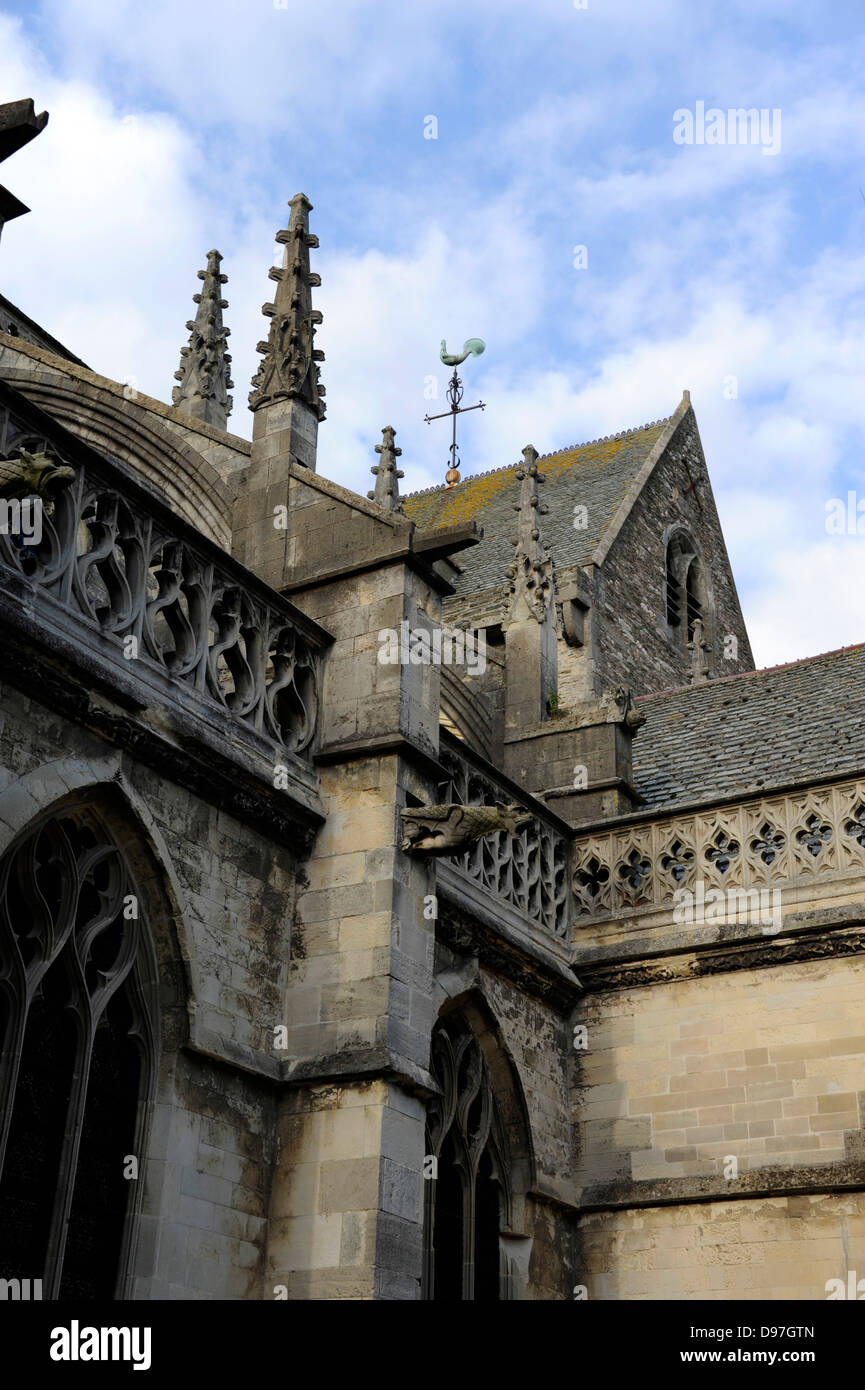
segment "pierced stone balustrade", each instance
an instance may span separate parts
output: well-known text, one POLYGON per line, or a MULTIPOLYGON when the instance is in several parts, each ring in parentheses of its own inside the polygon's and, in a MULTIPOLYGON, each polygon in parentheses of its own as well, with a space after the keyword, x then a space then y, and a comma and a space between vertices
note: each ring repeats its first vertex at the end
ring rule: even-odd
POLYGON ((633 915, 673 905, 676 889, 691 889, 699 879, 711 888, 752 888, 806 885, 816 876, 865 874, 865 782, 853 780, 826 787, 750 800, 738 806, 703 811, 578 834, 574 846, 573 888, 577 926, 592 920, 633 915))
POLYGON ((179 517, 131 473, 74 441, 64 458, 53 441, 16 431, 14 419, 7 413, 0 423, 7 458, 22 450, 47 453, 75 470, 75 480, 42 510, 42 538, 0 533, 0 598, 10 619, 29 620, 33 632, 68 639, 86 662, 112 666, 117 687, 141 695, 138 704, 181 702, 192 717, 213 711, 217 731, 228 722, 246 742, 273 763, 298 757, 308 762, 316 731, 319 700, 319 659, 329 635, 179 517))
MULTIPOLYGON (((464 855, 453 859, 453 863, 490 893, 514 905, 551 935, 562 940, 567 939, 569 919, 569 865, 570 845, 567 837, 539 815, 515 836, 502 832, 484 837, 464 855)), ((467 805, 490 805, 513 802, 515 798, 513 785, 500 782, 448 743, 443 738, 440 759, 451 780, 441 799, 467 805)))

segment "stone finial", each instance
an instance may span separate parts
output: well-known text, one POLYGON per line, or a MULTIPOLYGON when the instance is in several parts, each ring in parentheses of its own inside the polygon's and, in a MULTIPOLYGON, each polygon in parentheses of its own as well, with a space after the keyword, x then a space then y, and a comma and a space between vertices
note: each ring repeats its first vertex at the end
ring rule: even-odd
POLYGON ((204 282, 202 290, 192 297, 198 307, 194 320, 187 321, 186 326, 190 333, 189 344, 181 349, 181 365, 174 375, 180 385, 173 388, 172 403, 186 414, 220 429, 224 429, 234 401, 227 391, 233 386, 229 373, 230 354, 224 349, 230 330, 223 326, 222 311, 229 303, 221 297, 221 286, 227 282, 227 276, 220 271, 221 254, 212 249, 208 254, 206 270, 198 270, 198 278, 204 282))
POLYGON ((401 448, 395 446, 395 430, 389 425, 382 430, 382 444, 375 446, 375 451, 380 457, 379 463, 371 467, 370 471, 376 478, 375 489, 366 495, 388 511, 403 511, 399 493, 399 480, 404 477, 403 471, 397 468, 396 462, 402 453, 401 448))
MULTIPOLYGON (((0 163, 5 160, 42 132, 48 121, 48 112, 36 114, 33 99, 26 99, 0 104, 0 163)), ((0 186, 0 234, 6 223, 28 212, 28 207, 4 187, 0 186)))
POLYGON ((262 306, 262 313, 271 319, 268 339, 257 344, 257 350, 264 357, 253 380, 249 401, 250 410, 256 411, 278 400, 298 399, 305 403, 318 422, 325 418, 324 387, 320 385, 318 363, 324 360, 324 353, 314 347, 315 327, 322 322, 322 313, 312 308, 311 289, 320 285, 320 277, 309 269, 309 249, 319 247, 318 238, 308 232, 308 218, 313 204, 300 192, 289 201, 291 210, 288 228, 277 233, 276 241, 284 246, 283 265, 269 269, 270 278, 277 282, 275 301, 262 306))
POLYGON ((705 639, 704 625, 701 619, 694 619, 691 638, 688 643, 689 660, 690 668, 688 678, 690 683, 702 683, 707 681, 709 668, 707 656, 708 645, 705 639))
POLYGON ((517 536, 512 542, 516 548, 514 559, 509 569, 510 597, 507 609, 507 622, 517 621, 532 616, 539 622, 543 622, 554 603, 554 582, 553 563, 543 544, 539 526, 539 517, 548 513, 548 508, 540 504, 538 485, 547 481, 537 468, 538 453, 529 445, 523 449, 523 463, 515 473, 521 483, 520 500, 513 505, 518 514, 517 536))

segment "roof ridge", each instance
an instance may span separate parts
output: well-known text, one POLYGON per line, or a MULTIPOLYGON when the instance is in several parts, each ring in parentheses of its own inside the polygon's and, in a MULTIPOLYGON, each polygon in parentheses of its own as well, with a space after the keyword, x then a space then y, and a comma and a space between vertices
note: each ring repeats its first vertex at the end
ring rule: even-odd
MULTIPOLYGON (((643 430, 668 423, 672 416, 667 416, 607 435, 557 449, 538 456, 538 462, 604 442, 611 442, 637 433, 643 430)), ((465 477, 461 482, 467 482, 522 467, 522 459, 515 462, 465 477)), ((454 490, 444 483, 404 494, 403 500, 418 497, 439 491, 454 490)))
POLYGON ((856 651, 865 648, 865 641, 825 652, 768 667, 735 673, 696 684, 688 684, 635 696, 637 701, 646 701, 680 691, 692 692, 712 688, 735 681, 766 675, 804 665, 848 652, 856 651))

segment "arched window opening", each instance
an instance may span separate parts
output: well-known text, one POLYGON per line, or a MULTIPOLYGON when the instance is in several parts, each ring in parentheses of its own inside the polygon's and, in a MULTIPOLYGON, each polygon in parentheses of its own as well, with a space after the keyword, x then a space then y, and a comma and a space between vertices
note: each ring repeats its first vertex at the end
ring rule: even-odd
POLYGON ((458 1014, 439 1022, 433 1035, 431 1069, 442 1093, 430 1103, 427 1126, 427 1153, 437 1160, 436 1176, 425 1184, 425 1251, 424 1298, 440 1301, 498 1301, 502 1296, 503 1271, 501 1265, 499 1232, 509 1219, 511 1200, 507 1141, 483 1053, 473 1032, 458 1014))
POLYGON ((702 560, 690 535, 682 530, 676 530, 666 545, 665 582, 665 598, 666 616, 670 639, 684 661, 689 659, 689 644, 693 641, 696 622, 702 622, 701 645, 708 655, 711 650, 712 612, 711 592, 702 560))
POLYGON ((673 549, 669 546, 667 554, 666 577, 666 603, 668 624, 672 627, 678 627, 681 621, 681 585, 675 573, 673 549))
POLYGON ((692 640, 694 628, 694 623, 698 620, 703 621, 703 608, 700 591, 699 561, 695 558, 690 563, 687 570, 686 583, 686 605, 688 641, 692 640))
POLYGON ((42 1298, 112 1299, 117 1296, 128 1242, 131 1199, 138 1185, 131 1179, 130 1158, 141 1162, 145 1113, 155 1062, 156 999, 148 933, 142 902, 126 859, 92 807, 79 805, 43 821, 9 849, 0 862, 0 983, 2 1042, 0 1061, 0 1278, 42 1280, 42 1298))

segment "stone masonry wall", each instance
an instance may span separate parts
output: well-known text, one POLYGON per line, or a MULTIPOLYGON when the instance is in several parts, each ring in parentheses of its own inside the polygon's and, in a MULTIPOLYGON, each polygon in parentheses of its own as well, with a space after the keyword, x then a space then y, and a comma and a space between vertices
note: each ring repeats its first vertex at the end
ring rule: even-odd
MULTIPOLYGON (((576 1284, 584 1285, 589 1299, 618 1300, 826 1300, 828 1280, 841 1279, 846 1291, 850 1272, 865 1276, 865 1193, 805 1195, 590 1213, 580 1221, 580 1265, 576 1284)), ((775 1326, 779 1315, 766 1313, 759 1321, 775 1326)))
POLYGON ((758 970, 739 970, 695 980, 589 996, 580 1018, 588 1027, 588 1051, 577 1054, 580 1086, 576 1095, 575 1119, 580 1127, 580 1182, 584 1188, 619 1177, 646 1183, 660 1179, 716 1176, 723 1183, 723 1160, 734 1154, 740 1173, 775 1166, 818 1165, 844 1159, 848 1144, 862 1124, 865 1095, 865 961, 857 958, 810 961, 758 970))
MULTIPOLYGON (((632 687, 637 694, 678 686, 687 683, 683 625, 672 634, 666 620, 666 536, 675 525, 685 525, 700 549, 706 576, 712 588, 714 617, 707 629, 707 639, 714 649, 709 663, 713 675, 730 675, 753 668, 754 663, 707 474, 694 413, 688 410, 601 566, 590 616, 597 689, 613 689, 620 683, 632 687), (725 660, 723 639, 729 632, 738 638, 737 658, 725 660), (688 485, 688 471, 698 479, 699 507, 694 492, 683 495, 688 485)), ((584 653, 559 642, 559 698, 564 706, 585 698, 584 653)))
POLYGON ((590 995, 577 1016, 588 1027, 588 1050, 576 1053, 577 1079, 574 1112, 579 1152, 577 1175, 583 1206, 621 1204, 624 1210, 602 1210, 582 1219, 582 1260, 591 1297, 821 1297, 824 1280, 865 1264, 865 1197, 846 1195, 723 1201, 739 1180, 771 1191, 780 1181, 829 1186, 861 1159, 865 1096, 865 963, 859 957, 811 961, 590 995), (643 1210, 637 1204, 674 1200, 643 1210), (738 1170, 724 1169, 733 1156, 738 1170))

